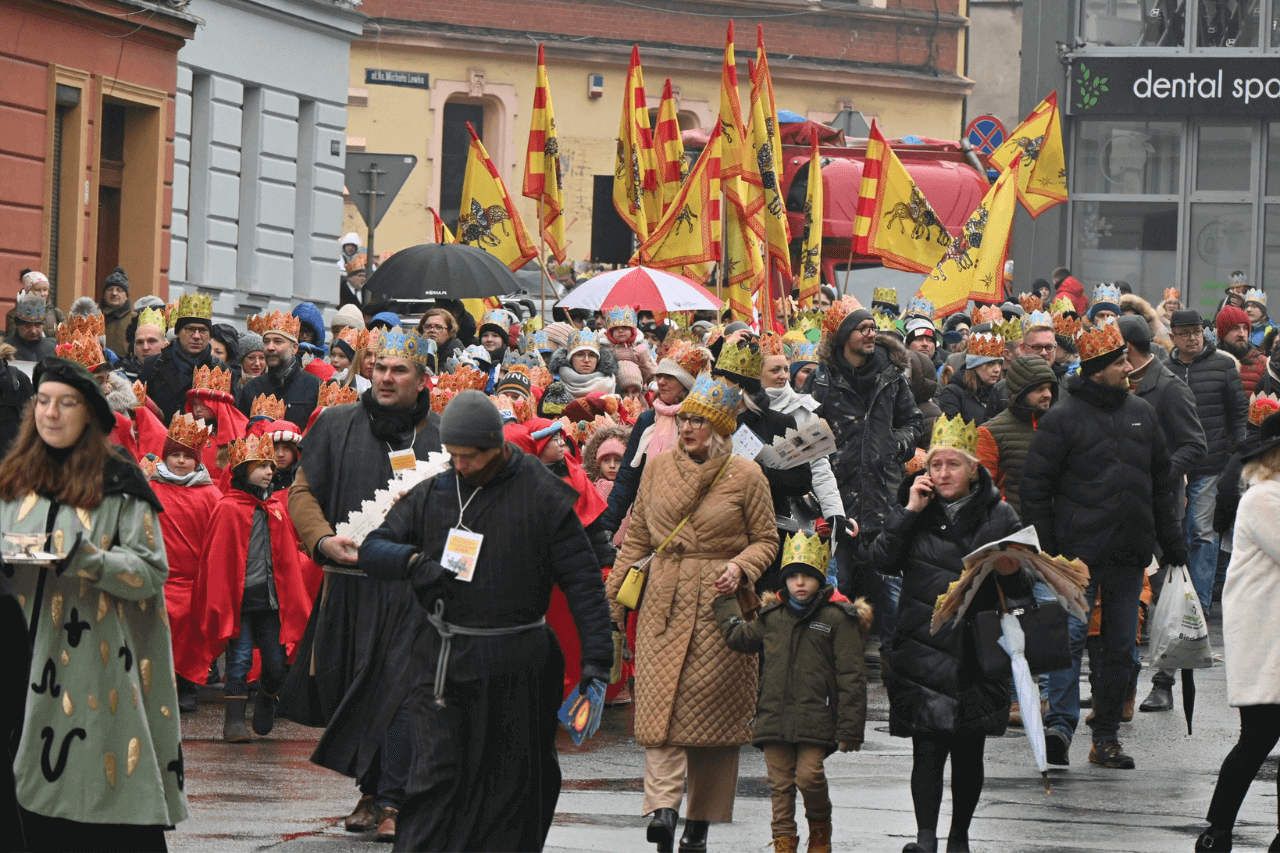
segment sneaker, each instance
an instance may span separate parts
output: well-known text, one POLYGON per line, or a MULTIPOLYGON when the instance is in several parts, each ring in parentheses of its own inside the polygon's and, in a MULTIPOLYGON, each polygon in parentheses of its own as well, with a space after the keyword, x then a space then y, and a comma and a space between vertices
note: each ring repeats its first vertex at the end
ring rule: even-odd
POLYGON ((1119 741, 1114 739, 1094 743, 1089 755, 1089 762, 1111 769, 1135 769, 1135 763, 1133 758, 1123 752, 1119 741))
POLYGON ((1045 738, 1047 757, 1047 762, 1052 765, 1063 766, 1069 766, 1070 737, 1064 732, 1055 728, 1046 728, 1045 733, 1045 738))

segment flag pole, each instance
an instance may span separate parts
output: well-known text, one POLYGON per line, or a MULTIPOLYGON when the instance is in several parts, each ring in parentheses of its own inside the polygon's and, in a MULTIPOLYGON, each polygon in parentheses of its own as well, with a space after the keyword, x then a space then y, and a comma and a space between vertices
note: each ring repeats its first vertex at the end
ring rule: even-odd
POLYGON ((850 242, 850 246, 848 258, 846 264, 845 276, 840 295, 843 297, 847 292, 848 282, 851 271, 852 261, 854 253, 854 240, 851 236, 850 242))
POLYGON ((546 307, 545 303, 546 297, 546 288, 548 273, 546 269, 546 260, 545 231, 543 218, 545 201, 539 196, 538 209, 539 237, 540 247, 539 256, 540 264, 541 318, 545 323, 546 307))

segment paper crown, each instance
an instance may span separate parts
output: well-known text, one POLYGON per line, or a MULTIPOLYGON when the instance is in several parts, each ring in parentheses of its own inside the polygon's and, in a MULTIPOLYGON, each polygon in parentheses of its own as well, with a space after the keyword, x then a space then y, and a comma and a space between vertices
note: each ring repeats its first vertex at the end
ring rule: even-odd
POLYGON ((136 380, 132 385, 132 389, 135 401, 134 408, 140 408, 146 406, 147 392, 147 384, 136 380))
POLYGON ((846 295, 825 311, 822 323, 822 337, 833 338, 842 323, 850 313, 863 307, 859 301, 851 295, 846 295))
POLYGON ((1029 313, 1041 310, 1042 306, 1042 302, 1039 296, 1028 293, 1021 293, 1018 297, 1018 302, 1025 312, 1029 313))
POLYGON ((820 332, 823 324, 823 311, 815 308, 798 312, 793 316, 789 328, 799 331, 807 336, 809 332, 820 332))
POLYGON ((1101 283, 1095 287, 1091 303, 1091 305, 1106 304, 1118 306, 1121 295, 1120 289, 1115 285, 1107 283, 1101 283))
POLYGON ((915 296, 908 305, 906 310, 905 315, 923 317, 930 320, 934 319, 935 309, 934 303, 930 300, 920 296, 915 296))
POLYGON ((790 356, 792 363, 818 363, 818 344, 807 341, 804 342, 795 344, 791 347, 790 356))
POLYGON ((575 330, 569 337, 566 347, 567 353, 571 355, 578 351, 586 349, 599 354, 599 344, 595 334, 591 329, 583 329, 581 330, 575 330))
POLYGON ((1248 421, 1255 426, 1259 426, 1270 416, 1280 410, 1280 398, 1272 394, 1263 393, 1254 395, 1251 399, 1248 412, 1248 421))
POLYGON ((27 295, 17 298, 14 311, 18 320, 31 324, 44 322, 47 308, 46 301, 43 297, 27 295))
POLYGON ((351 348, 353 354, 363 348, 367 347, 368 331, 357 329, 353 327, 348 327, 339 332, 335 339, 335 343, 341 341, 351 348), (364 344, 360 343, 363 336, 364 344))
POLYGON ((1052 329, 1055 321, 1052 315, 1043 311, 1038 310, 1029 312, 1022 318, 1021 322, 1023 333, 1024 334, 1033 327, 1042 326, 1052 329))
POLYGON ((318 408, 325 408, 357 402, 359 395, 355 388, 351 386, 345 386, 335 381, 321 382, 318 398, 318 408))
POLYGON ((505 395, 498 395, 490 398, 501 412, 510 412, 513 420, 522 424, 531 419, 535 414, 532 402, 526 398, 514 399, 505 395))
POLYGON ((1082 325, 1075 337, 1081 363, 1126 347, 1118 325, 1114 318, 1107 318, 1099 323, 1082 325))
POLYGON ((804 342, 808 340, 804 333, 796 329, 792 328, 782 335, 782 340, 784 344, 789 346, 804 342))
POLYGON ((1238 286, 1247 283, 1247 276, 1242 272, 1234 272, 1230 275, 1229 279, 1231 286, 1238 286))
POLYGON ((1254 302, 1260 305, 1264 308, 1266 307, 1266 294, 1261 290, 1255 288, 1251 288, 1245 292, 1245 303, 1254 302))
POLYGON ((1026 318, 1015 318, 993 325, 993 333, 1004 339, 1004 341, 1013 342, 1021 341, 1024 334, 1023 326, 1021 320, 1026 318))
POLYGON ((966 355, 1002 359, 1005 354, 1004 340, 999 334, 983 333, 976 333, 969 337, 966 351, 966 355))
POLYGON ((723 380, 709 375, 699 376, 693 388, 681 403, 679 412, 706 418, 719 436, 728 436, 736 427, 737 411, 741 397, 741 391, 723 380))
POLYGON ((297 343, 301 327, 301 319, 277 310, 265 316, 255 315, 248 318, 247 325, 249 330, 263 336, 269 333, 279 334, 297 343))
POLYGON ((105 334, 105 317, 99 313, 92 315, 75 315, 68 317, 66 322, 60 323, 57 328, 57 343, 62 344, 71 343, 75 338, 88 337, 96 338, 105 334))
POLYGON ((246 462, 257 461, 268 461, 274 463, 274 445, 270 436, 265 434, 260 436, 250 436, 233 441, 229 448, 229 464, 232 469, 246 462))
POLYGON ((766 332, 760 337, 759 344, 762 359, 771 356, 776 356, 785 355, 784 341, 783 337, 773 332, 766 332))
POLYGON ((975 422, 966 422, 960 414, 950 418, 943 413, 934 423, 931 436, 930 451, 945 448, 961 451, 971 456, 976 456, 978 431, 975 422))
POLYGON ((232 376, 229 370, 216 367, 201 366, 194 371, 191 392, 204 392, 231 397, 231 388, 232 376))
POLYGON ((1049 306, 1049 311, 1054 314, 1071 313, 1077 313, 1074 304, 1068 296, 1060 296, 1052 301, 1049 306))
POLYGON ((416 363, 428 369, 433 369, 437 348, 433 340, 413 330, 404 330, 399 325, 391 329, 383 331, 377 344, 376 358, 393 357, 416 363))
POLYGON ((541 356, 535 353, 518 353, 509 349, 503 359, 503 366, 505 370, 510 371, 519 368, 531 373, 534 368, 545 366, 541 356))
POLYGON ((884 287, 877 287, 873 289, 873 303, 885 303, 896 307, 898 302, 898 297, 896 288, 884 287))
POLYGON ((436 388, 445 390, 455 394, 465 390, 478 390, 483 391, 488 384, 489 376, 488 372, 479 370, 461 363, 450 372, 440 375, 436 381, 436 388))
POLYGON ((255 418, 262 417, 274 420, 284 420, 286 408, 285 401, 273 395, 259 394, 252 402, 249 416, 251 420, 255 418))
POLYGON ((980 305, 973 312, 973 325, 990 324, 996 324, 1003 321, 1003 314, 998 305, 980 305))
POLYGON ((539 316, 535 315, 525 320, 521 326, 521 333, 526 335, 541 330, 544 325, 543 319, 539 316))
POLYGON ((917 447, 913 456, 904 463, 904 470, 906 474, 911 474, 924 469, 927 453, 924 449, 917 447))
POLYGON ((877 309, 873 314, 873 319, 875 323, 877 330, 883 332, 898 332, 894 316, 881 310, 877 309))
POLYGON ((170 308, 169 326, 175 326, 180 319, 192 319, 201 320, 207 323, 212 321, 212 296, 190 293, 181 296, 176 304, 170 308))
POLYGON ((163 331, 167 328, 167 318, 165 312, 158 309, 149 307, 142 310, 139 314, 137 320, 137 327, 150 326, 158 328, 163 331))
POLYGON ((726 342, 715 365, 716 369, 750 379, 759 379, 762 373, 764 355, 759 344, 745 341, 726 342))
POLYGON ((684 341, 679 341, 671 346, 658 366, 658 372, 664 373, 674 368, 676 377, 683 380, 687 378, 687 385, 692 385, 696 381, 696 377, 707 369, 709 365, 709 352, 703 348, 684 341))
POLYGON ((561 431, 565 436, 574 440, 582 448, 601 427, 610 427, 619 425, 617 421, 604 415, 596 415, 592 419, 572 420, 562 415, 558 422, 561 426, 561 431))
POLYGON ((138 464, 149 481, 153 476, 161 460, 154 452, 145 454, 142 458, 138 460, 138 464))
POLYGON ((1075 335, 1079 332, 1081 323, 1079 317, 1074 315, 1060 314, 1055 314, 1053 317, 1053 326, 1055 335, 1074 339, 1075 335))
MULTIPOLYGON (((188 451, 195 457, 199 458, 201 452, 207 444, 213 429, 202 420, 185 413, 175 413, 167 432, 165 445, 175 444, 188 451)), ((166 447, 165 456, 170 452, 166 447)))
POLYGON ((787 537, 781 551, 780 566, 785 567, 792 564, 800 564, 812 567, 824 575, 828 572, 831 555, 829 543, 817 535, 809 536, 802 530, 787 537))
POLYGON ((497 326, 507 331, 512 323, 512 318, 509 312, 504 309, 491 309, 484 312, 481 318, 480 326, 489 325, 497 326))
POLYGON ((368 264, 367 254, 363 253, 358 253, 352 257, 350 261, 347 263, 345 268, 348 275, 360 271, 366 271, 368 264))
POLYGON ((68 343, 59 343, 55 349, 56 355, 61 358, 78 363, 92 372, 107 362, 103 350, 96 337, 80 336, 72 338, 68 343))
POLYGON ((637 312, 629 306, 615 306, 605 310, 605 324, 607 329, 611 329, 621 327, 636 327, 638 323, 637 316, 637 312))
POLYGON ((1164 301, 1175 300, 1181 302, 1181 294, 1179 289, 1171 287, 1165 289, 1163 297, 1164 301))
POLYGON ((527 353, 537 354, 545 352, 549 352, 555 349, 550 340, 549 333, 545 329, 525 334, 524 341, 523 351, 527 353))

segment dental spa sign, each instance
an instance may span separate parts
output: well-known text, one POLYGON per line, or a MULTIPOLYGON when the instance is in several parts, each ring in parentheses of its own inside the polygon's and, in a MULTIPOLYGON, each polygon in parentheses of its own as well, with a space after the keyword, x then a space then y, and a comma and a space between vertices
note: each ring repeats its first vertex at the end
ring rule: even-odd
POLYGON ((1133 57, 1075 56, 1065 99, 1068 114, 1082 117, 1095 115, 1198 116, 1253 118, 1280 116, 1280 62, 1276 58, 1254 57, 1133 57))

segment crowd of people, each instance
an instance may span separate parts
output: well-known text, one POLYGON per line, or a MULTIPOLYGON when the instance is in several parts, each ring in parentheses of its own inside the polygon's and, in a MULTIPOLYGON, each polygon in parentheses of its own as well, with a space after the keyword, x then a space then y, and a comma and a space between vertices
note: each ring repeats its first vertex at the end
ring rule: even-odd
POLYGON ((1280 455, 1280 352, 1264 295, 1237 274, 1212 317, 1183 306, 1175 289, 1155 308, 1118 281, 1086 290, 1065 268, 1018 297, 937 318, 929 301, 877 287, 869 308, 825 286, 816 306, 787 306, 761 328, 709 314, 657 314, 621 304, 520 322, 508 308, 443 300, 411 319, 384 310, 366 295, 367 257, 344 248, 343 302, 327 324, 314 304, 247 318, 244 329, 215 321, 209 296, 131 300, 123 269, 106 277, 102 300, 77 299, 65 316, 50 304, 47 277, 27 270, 0 354, 0 524, 6 535, 0 593, 13 650, 0 722, 14 762, 6 808, 31 845, 59 849, 164 849, 164 831, 187 816, 179 714, 199 713, 201 689, 221 685, 224 741, 239 745, 270 733, 278 717, 323 729, 312 761, 355 780, 359 797, 344 826, 407 850, 541 850, 560 794, 556 711, 573 690, 599 690, 611 707, 634 704, 634 739, 643 750, 645 837, 660 851, 706 851, 712 823, 732 821, 741 747, 762 749, 772 791, 774 848, 798 850, 797 789, 804 803, 808 853, 830 852, 834 829, 824 759, 862 746, 869 679, 879 677, 888 692, 891 735, 911 739, 916 838, 903 851, 965 851, 982 788, 984 740, 1022 722, 1008 679, 988 676, 976 661, 971 621, 1010 602, 1052 595, 1010 559, 977 588, 965 619, 937 630, 933 613, 973 550, 1033 526, 1043 552, 1085 562, 1096 625, 1070 618, 1071 666, 1040 677, 1047 761, 1068 767, 1083 705, 1091 703, 1089 763, 1115 770, 1134 768, 1117 735, 1135 711, 1169 711, 1176 673, 1158 669, 1141 704, 1136 638, 1166 566, 1186 565, 1205 612, 1223 603, 1229 700, 1240 707, 1241 739, 1224 763, 1198 850, 1228 850, 1239 802, 1280 734, 1271 597, 1280 563, 1275 523, 1280 455), (835 452, 781 468, 743 448, 781 443, 821 422, 830 428, 835 452), (946 761, 952 765, 951 826, 938 838, 946 761), (396 495, 363 533, 354 525, 388 489, 396 495), (1092 692, 1082 703, 1079 671, 1089 648, 1092 692))

